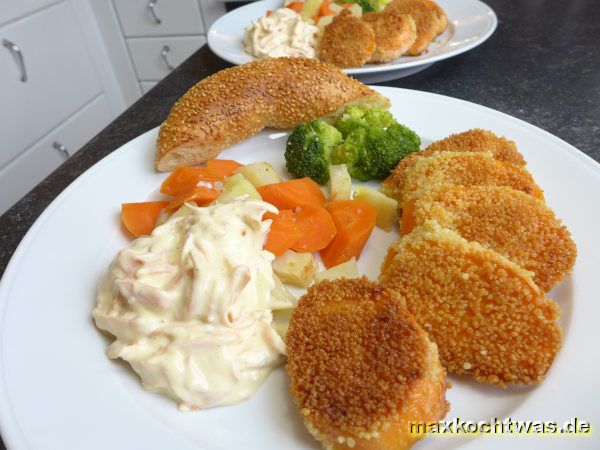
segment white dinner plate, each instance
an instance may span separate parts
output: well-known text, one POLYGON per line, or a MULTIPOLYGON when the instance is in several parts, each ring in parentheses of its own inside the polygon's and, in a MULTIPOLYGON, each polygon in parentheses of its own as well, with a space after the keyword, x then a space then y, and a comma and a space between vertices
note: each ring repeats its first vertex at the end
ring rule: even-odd
MULTIPOLYGON (((252 399, 239 405, 182 413, 171 400, 144 390, 134 372, 124 363, 107 359, 104 352, 110 340, 96 329, 91 318, 98 283, 115 254, 129 242, 119 223, 120 203, 157 199, 160 182, 167 176, 153 171, 156 128, 129 142, 89 169, 56 198, 30 229, 13 256, 0 285, 0 430, 9 449, 112 449, 222 449, 291 450, 320 448, 304 428, 301 418, 288 395, 288 381, 283 367, 274 371, 252 399)), ((476 421, 500 418, 565 421, 576 417, 600 426, 600 345, 598 270, 600 266, 600 203, 600 166, 575 148, 546 132, 510 116, 468 102, 422 92, 389 88, 376 88, 390 99, 395 118, 418 132, 425 145, 450 134, 478 126, 515 140, 538 184, 544 189, 547 202, 570 229, 579 250, 574 273, 550 294, 561 306, 565 342, 544 382, 534 387, 512 387, 505 390, 452 377, 453 386, 447 393, 452 407, 447 417, 476 421)), ((420 450, 459 448, 524 448, 541 445, 545 448, 600 448, 598 431, 590 437, 521 437, 428 438, 417 445, 420 450)), ((283 173, 285 133, 267 130, 223 152, 219 156, 245 162, 267 160, 283 173)), ((375 279, 388 244, 397 237, 397 232, 386 233, 376 228, 360 260, 360 271, 375 279)))
MULTIPOLYGON (((483 43, 494 31, 497 25, 497 18, 493 10, 487 5, 478 0, 436 0, 445 11, 448 18, 448 28, 432 42, 424 54, 417 56, 403 56, 384 64, 367 64, 359 68, 343 69, 346 73, 369 83, 381 82, 407 76, 427 67, 433 63, 465 52, 483 43)), ((262 0, 236 9, 224 15, 212 25, 207 35, 208 44, 211 50, 224 60, 237 65, 253 61, 255 57, 245 52, 243 42, 244 30, 255 20, 265 15, 267 10, 277 9, 283 5, 283 0, 262 0)))

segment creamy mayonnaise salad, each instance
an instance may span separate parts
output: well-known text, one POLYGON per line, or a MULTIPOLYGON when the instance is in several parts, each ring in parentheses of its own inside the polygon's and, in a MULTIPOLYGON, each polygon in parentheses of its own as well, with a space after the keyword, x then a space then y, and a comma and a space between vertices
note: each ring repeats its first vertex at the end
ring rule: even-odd
POLYGON ((285 346, 273 320, 273 313, 293 307, 294 297, 281 294, 281 284, 274 278, 271 266, 274 255, 262 248, 271 221, 261 222, 265 211, 277 212, 273 206, 261 201, 242 198, 227 203, 204 207, 186 205, 163 224, 155 228, 151 235, 138 238, 117 255, 100 287, 93 315, 97 326, 117 337, 106 352, 110 358, 121 358, 129 362, 147 389, 167 395, 179 401, 180 409, 186 410, 231 404, 246 399, 255 392, 272 369, 282 362, 285 346))
POLYGON ((288 8, 281 8, 276 10, 269 16, 262 17, 245 29, 244 41, 245 51, 258 58, 267 57, 303 57, 314 58, 316 53, 316 35, 318 28, 302 20, 301 15, 288 8))

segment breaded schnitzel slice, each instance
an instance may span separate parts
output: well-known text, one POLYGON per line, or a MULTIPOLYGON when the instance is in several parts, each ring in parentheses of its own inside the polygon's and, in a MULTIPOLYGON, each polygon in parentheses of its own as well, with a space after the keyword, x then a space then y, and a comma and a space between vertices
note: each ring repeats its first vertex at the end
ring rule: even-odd
POLYGON ((437 20, 438 18, 437 25, 438 25, 437 29, 437 33, 438 35, 444 32, 448 24, 447 17, 443 8, 433 1, 428 0, 431 4, 437 15, 437 20))
POLYGON ((441 228, 435 221, 429 221, 391 246, 383 265, 380 279, 383 284, 393 289, 405 299, 407 308, 439 348, 440 358, 449 373, 471 375, 478 381, 504 386, 508 384, 533 384, 543 380, 561 345, 563 332, 556 322, 560 312, 557 303, 545 297, 526 271, 503 256, 474 242, 469 242, 450 230, 441 228))
POLYGON ((399 180, 398 191, 398 207, 403 209, 407 202, 430 191, 455 186, 480 186, 484 185, 507 186, 526 193, 538 199, 543 199, 543 192, 536 184, 528 171, 521 167, 516 166, 494 159, 491 152, 439 152, 427 157, 418 157, 413 165, 405 171, 403 179, 399 180))
POLYGON ((392 173, 383 181, 381 189, 386 195, 396 198, 397 192, 397 187, 403 178, 406 170, 414 164, 418 156, 429 156, 437 152, 444 151, 475 152, 490 151, 496 159, 518 166, 524 166, 526 163, 523 157, 517 149, 515 142, 496 135, 491 131, 480 129, 472 129, 463 132, 451 135, 441 140, 436 141, 420 152, 412 153, 400 161, 392 173))
POLYGON ((525 166, 526 162, 521 154, 518 150, 515 142, 504 137, 498 136, 489 130, 479 129, 471 129, 464 132, 453 134, 441 140, 436 141, 429 145, 424 151, 430 154, 441 151, 456 151, 467 152, 490 151, 496 159, 518 166, 525 166))
POLYGON ((381 63, 385 63, 401 56, 413 45, 417 36, 415 20, 409 15, 392 11, 388 13, 381 12, 377 13, 373 12, 363 14, 362 20, 371 26, 375 36, 376 48, 368 62, 381 63))
POLYGON ((411 15, 416 23, 417 36, 415 42, 407 52, 408 55, 415 56, 419 55, 425 51, 434 38, 438 35, 443 24, 442 20, 434 3, 428 0, 394 0, 386 6, 383 13, 389 13, 393 11, 398 13, 411 15))
POLYGON ((436 346, 408 312, 398 295, 363 277, 363 279, 324 281, 310 288, 293 312, 286 339, 288 356, 287 370, 291 380, 291 393, 308 429, 327 449, 394 450, 406 449, 424 435, 410 434, 410 421, 431 422, 443 418, 447 412, 445 371, 440 364, 436 346))
POLYGON ((339 67, 359 67, 365 64, 371 57, 376 47, 375 35, 370 26, 359 18, 355 16, 346 9, 333 19, 332 23, 325 27, 323 33, 319 46, 319 56, 323 60, 339 67))
POLYGON ((470 187, 455 187, 434 192, 411 201, 403 210, 401 228, 402 234, 409 234, 414 227, 422 225, 428 220, 436 220, 442 227, 451 229, 469 241, 476 241, 485 247, 500 253, 523 268, 533 273, 533 280, 544 292, 548 292, 570 274, 575 262, 577 250, 568 230, 548 207, 543 202, 524 193, 507 187, 491 186, 474 186, 470 187))

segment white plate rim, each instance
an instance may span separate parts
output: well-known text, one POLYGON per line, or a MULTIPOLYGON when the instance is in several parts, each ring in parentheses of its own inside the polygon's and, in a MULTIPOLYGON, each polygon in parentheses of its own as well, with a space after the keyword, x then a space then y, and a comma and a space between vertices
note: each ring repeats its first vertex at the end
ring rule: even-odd
MULTIPOLYGON (((374 74, 401 70, 433 63, 453 57, 468 51, 482 44, 493 34, 497 27, 498 23, 498 19, 494 10, 488 5, 480 0, 467 0, 482 9, 489 19, 488 27, 479 37, 468 44, 452 50, 430 57, 426 57, 416 60, 396 63, 377 65, 370 65, 365 67, 355 68, 343 68, 342 70, 349 75, 374 74)), ((224 15, 212 24, 207 34, 207 43, 212 52, 221 58, 230 63, 237 65, 244 63, 236 58, 231 58, 221 49, 215 36, 217 30, 233 16, 245 14, 250 21, 253 18, 260 17, 267 9, 272 0, 260 0, 233 10, 224 15)), ((450 23, 453 18, 448 18, 450 23)))
MULTIPOLYGON (((4 353, 3 342, 4 324, 7 319, 6 310, 11 299, 7 297, 22 259, 35 240, 36 234, 76 189, 78 185, 86 181, 105 165, 109 163, 148 135, 157 132, 158 126, 131 140, 100 160, 83 173, 58 195, 41 214, 25 235, 12 256, 0 281, 0 362, 4 363, 4 353)), ((538 127, 512 116, 485 106, 443 95, 398 88, 384 87, 374 87, 384 92, 399 91, 399 95, 405 94, 432 98, 442 101, 448 101, 472 108, 483 113, 489 114, 535 133, 557 144, 568 157, 575 160, 600 180, 600 164, 590 157, 565 141, 538 127)), ((13 415, 3 370, 0 370, 0 432, 7 448, 30 448, 27 441, 13 415)), ((5 364, 0 364, 1 369, 5 364)))

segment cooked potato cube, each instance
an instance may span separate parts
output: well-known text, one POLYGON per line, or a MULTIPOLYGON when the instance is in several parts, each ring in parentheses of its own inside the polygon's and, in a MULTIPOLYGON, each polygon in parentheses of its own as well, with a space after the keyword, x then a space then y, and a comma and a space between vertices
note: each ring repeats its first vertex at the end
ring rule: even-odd
POLYGON ((308 287, 312 282, 317 271, 318 267, 317 263, 314 257, 311 253, 297 253, 289 249, 282 255, 274 260, 272 264, 273 270, 278 277, 285 283, 304 288, 308 287))
POLYGON ((261 196, 253 186, 242 174, 238 173, 226 179, 224 183, 224 189, 218 198, 218 201, 222 203, 226 203, 244 195, 248 195, 252 199, 261 200, 261 196))
POLYGON ((330 200, 349 200, 351 197, 351 192, 352 188, 351 179, 345 164, 339 165, 331 165, 329 169, 330 173, 330 200))
POLYGON ((275 286, 271 292, 272 299, 271 310, 280 310, 293 308, 297 305, 297 300, 288 290, 277 275, 273 275, 273 279, 275 283, 275 286))
POLYGON ((370 188, 362 186, 356 186, 354 197, 356 199, 365 201, 372 205, 377 210, 376 225, 380 228, 386 231, 390 231, 397 220, 397 201, 388 197, 382 193, 370 188))
POLYGON ((266 185, 281 182, 282 180, 271 165, 266 162, 259 162, 246 165, 237 170, 256 188, 266 185))
POLYGON ((315 275, 315 281, 318 282, 325 280, 334 280, 342 278, 358 278, 358 268, 356 258, 353 257, 349 260, 336 266, 332 267, 327 270, 320 272, 315 275))

